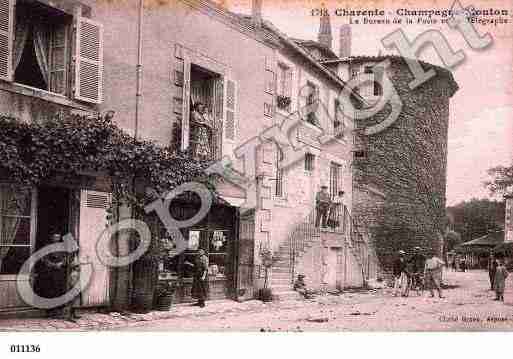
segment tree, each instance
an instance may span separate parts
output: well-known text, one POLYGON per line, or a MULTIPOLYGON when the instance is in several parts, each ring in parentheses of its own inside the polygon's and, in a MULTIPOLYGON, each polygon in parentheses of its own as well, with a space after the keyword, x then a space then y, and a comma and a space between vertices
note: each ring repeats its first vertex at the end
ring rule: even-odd
POLYGON ((487 199, 472 199, 469 201, 465 201, 453 206, 447 208, 449 220, 449 229, 453 231, 458 232, 461 236, 461 242, 465 242, 479 237, 485 235, 491 231, 495 231, 503 229, 504 225, 504 202, 494 201, 487 199))
POLYGON ((491 194, 496 195, 503 195, 511 193, 513 190, 513 165, 508 167, 504 166, 498 166, 490 168, 487 172, 491 179, 492 180, 484 182, 484 185, 490 190, 491 194))
POLYGON ((462 243, 462 238, 461 234, 457 232, 452 230, 448 230, 446 234, 445 233, 444 244, 445 253, 452 251, 456 246, 462 243))

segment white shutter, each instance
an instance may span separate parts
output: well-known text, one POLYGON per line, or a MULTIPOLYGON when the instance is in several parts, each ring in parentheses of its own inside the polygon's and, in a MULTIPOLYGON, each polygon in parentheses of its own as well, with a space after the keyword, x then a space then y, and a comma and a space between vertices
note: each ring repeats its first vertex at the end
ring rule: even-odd
POLYGON ((84 286, 88 283, 82 283, 83 288, 82 295, 82 306, 88 307, 92 306, 109 305, 110 273, 109 268, 100 261, 96 251, 96 244, 101 234, 108 225, 107 214, 107 209, 110 205, 111 197, 110 193, 86 190, 82 190, 80 202, 79 237, 79 253, 80 261, 83 265, 90 264, 92 267, 93 273, 88 287, 84 286))
POLYGON ((86 18, 78 16, 76 20, 75 75, 75 98, 82 101, 99 104, 103 99, 103 25, 86 18))
POLYGON ((13 36, 14 6, 15 0, 0 0, 0 79, 8 81, 12 81, 13 74, 12 67, 12 56, 13 36))
POLYGON ((225 97, 224 105, 225 113, 223 127, 224 132, 223 143, 223 156, 225 155, 232 156, 233 151, 233 147, 236 139, 238 126, 237 121, 237 111, 238 105, 237 90, 237 84, 234 80, 227 78, 225 82, 225 87, 224 91, 225 97))

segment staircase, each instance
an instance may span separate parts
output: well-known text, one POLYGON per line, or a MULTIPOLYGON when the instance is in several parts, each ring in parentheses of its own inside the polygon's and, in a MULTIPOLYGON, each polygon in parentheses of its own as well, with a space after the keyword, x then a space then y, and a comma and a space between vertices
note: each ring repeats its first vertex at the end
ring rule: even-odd
MULTIPOLYGON (((280 300, 294 299, 299 298, 299 294, 293 290, 293 283, 297 274, 296 266, 301 258, 312 246, 314 242, 318 242, 322 240, 323 231, 315 226, 315 211, 314 211, 295 227, 285 242, 280 245, 277 252, 279 259, 274 265, 270 277, 270 283, 273 290, 273 295, 280 300)), ((373 250, 351 216, 345 206, 339 217, 340 221, 339 226, 329 230, 345 237, 346 246, 354 257, 361 272, 364 288, 372 274, 378 271, 379 265, 378 259, 373 250)))

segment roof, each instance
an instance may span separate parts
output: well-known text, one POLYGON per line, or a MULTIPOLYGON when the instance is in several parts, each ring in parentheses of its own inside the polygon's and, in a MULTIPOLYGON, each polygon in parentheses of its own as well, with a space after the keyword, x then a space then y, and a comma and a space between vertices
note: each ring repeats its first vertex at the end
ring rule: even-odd
POLYGON ((504 242, 504 231, 500 231, 492 232, 488 234, 483 236, 461 244, 460 246, 462 247, 479 246, 489 246, 494 247, 504 242))
POLYGON ((319 60, 322 64, 327 65, 340 63, 359 62, 377 62, 386 60, 390 60, 391 62, 400 63, 404 65, 407 65, 406 61, 417 61, 427 70, 432 68, 436 70, 437 74, 440 74, 445 77, 449 78, 451 89, 452 87, 452 92, 451 96, 460 88, 454 79, 451 71, 443 67, 436 65, 417 59, 413 59, 397 55, 378 55, 376 56, 360 55, 357 56, 352 56, 343 58, 331 59, 319 60))
POLYGON ((324 58, 317 61, 321 61, 320 62, 328 60, 333 60, 338 59, 338 56, 329 48, 323 45, 317 41, 311 40, 307 40, 294 38, 290 38, 290 40, 296 43, 300 46, 308 50, 312 48, 318 49, 321 53, 323 57, 324 58))

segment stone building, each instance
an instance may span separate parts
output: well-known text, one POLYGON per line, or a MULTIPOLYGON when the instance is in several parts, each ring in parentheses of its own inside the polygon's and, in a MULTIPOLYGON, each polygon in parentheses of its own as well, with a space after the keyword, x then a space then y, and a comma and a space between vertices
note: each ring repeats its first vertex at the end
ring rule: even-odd
POLYGON ((387 76, 398 93, 402 106, 399 116, 390 126, 373 134, 365 133, 366 128, 384 121, 392 110, 389 104, 370 118, 357 120, 357 138, 354 151, 353 172, 354 180, 353 213, 359 224, 369 230, 377 252, 384 264, 389 263, 390 256, 400 249, 410 250, 415 246, 440 252, 445 225, 448 123, 450 99, 459 88, 448 70, 421 61, 426 71, 431 68, 436 71, 436 75, 415 89, 410 89, 408 85, 413 76, 403 58, 396 56, 354 56, 343 59, 323 61, 325 65, 337 69, 339 76, 347 81, 359 74, 367 81, 358 91, 371 104, 384 94, 380 82, 383 76, 387 76), (380 63, 387 59, 391 64, 386 68, 380 63))
MULTIPOLYGON (((259 253, 264 248, 270 248, 280 255, 280 260, 271 274, 271 285, 280 296, 290 295, 295 274, 305 273, 311 287, 318 289, 362 285, 365 279, 364 266, 368 257, 360 258, 347 228, 322 231, 314 226, 315 194, 321 185, 329 185, 332 197, 340 190, 346 191, 345 213, 351 214, 352 172, 350 166, 353 144, 351 125, 338 116, 336 100, 345 83, 321 64, 307 50, 261 18, 261 1, 255 0, 251 16, 233 13, 209 0, 185 0, 153 3, 144 10, 142 92, 136 109, 136 66, 138 62, 137 1, 49 0, 1 0, 0 10, 0 113, 28 121, 38 121, 74 113, 94 115, 115 111, 114 123, 132 135, 137 132, 139 138, 213 160, 228 159, 239 172, 247 175, 254 186, 243 188, 227 181, 216 184, 220 202, 202 221, 181 230, 188 243, 186 252, 171 253, 160 278, 179 284, 176 302, 191 301, 192 271, 186 265, 202 247, 210 258, 209 274, 211 298, 249 299, 254 297, 264 281, 264 271, 259 253), (285 167, 278 165, 282 160, 281 149, 271 140, 258 143, 256 160, 248 162, 234 154, 234 149, 256 138, 272 126, 279 126, 289 121, 295 121, 288 140, 301 149, 298 160, 285 167), (209 121, 197 122, 199 103, 206 105, 209 121), (36 23, 26 24, 26 12, 38 14, 36 23), (252 210, 244 210, 249 197, 256 199, 252 210), (326 143, 319 139, 326 134, 335 140, 326 143), (207 141, 197 133, 207 133, 207 141)), ((6 241, 0 242, 2 258, 15 258, 0 263, 0 312, 29 309, 17 294, 15 276, 20 264, 46 243, 50 233, 48 213, 57 213, 55 226, 63 233, 71 232, 78 241, 81 256, 92 259, 96 274, 84 297, 83 306, 127 307, 134 286, 129 267, 107 268, 98 259, 95 250, 95 240, 106 225, 111 196, 109 179, 98 173, 87 173, 72 183, 50 181, 37 188, 20 188, 16 178, 0 178, 0 195, 2 199, 23 198, 27 208, 13 214, 24 226, 12 226, 6 241)), ((195 203, 185 202, 170 206, 174 218, 189 218, 195 209, 195 203)), ((128 247, 126 236, 118 236, 119 255, 127 255, 128 247)), ((156 238, 169 236, 162 226, 151 234, 156 238)), ((330 53, 329 48, 314 45, 330 53)))

